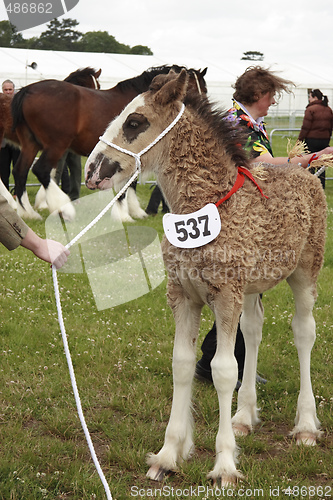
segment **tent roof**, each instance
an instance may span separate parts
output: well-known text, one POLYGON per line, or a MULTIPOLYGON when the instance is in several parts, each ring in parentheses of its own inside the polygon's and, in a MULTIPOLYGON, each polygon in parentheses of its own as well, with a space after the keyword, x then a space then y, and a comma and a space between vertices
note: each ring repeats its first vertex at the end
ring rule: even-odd
POLYGON ((170 65, 174 64, 183 65, 189 68, 200 69, 208 68, 206 79, 209 93, 214 100, 228 107, 233 93, 232 85, 248 66, 258 64, 278 72, 282 77, 292 81, 297 85, 294 97, 284 96, 279 107, 279 111, 290 112, 300 111, 303 113, 307 102, 307 88, 320 88, 324 94, 327 94, 331 103, 333 99, 333 67, 329 65, 306 68, 295 63, 278 63, 271 61, 256 62, 231 59, 226 56, 218 60, 205 59, 194 57, 180 58, 174 55, 167 59, 156 56, 146 56, 108 53, 96 53, 32 50, 28 49, 0 48, 1 65, 0 72, 1 81, 8 78, 13 80, 17 89, 30 83, 44 79, 53 78, 62 80, 75 70, 89 66, 102 70, 100 81, 102 89, 111 88, 120 81, 139 75, 148 68, 165 64, 170 65), (33 62, 37 63, 37 67, 34 71, 30 66, 33 62))
MULTIPOLYGON (((189 57, 180 59, 176 56, 172 56, 168 59, 155 56, 144 56, 121 54, 51 51, 7 48, 0 48, 1 64, 0 77, 14 79, 17 87, 42 79, 49 78, 63 79, 70 73, 76 69, 91 66, 97 69, 102 68, 101 82, 117 82, 135 76, 150 67, 165 64, 178 64, 197 69, 209 68, 206 77, 207 82, 222 83, 229 85, 251 64, 256 64, 255 62, 229 59, 224 57, 219 61, 213 61, 208 58, 204 60, 196 57, 189 57), (37 62, 37 69, 33 70, 29 65, 33 62, 37 62)), ((305 88, 320 87, 333 88, 333 69, 330 65, 310 68, 288 63, 284 64, 264 61, 258 63, 280 72, 282 76, 293 81, 299 86, 305 88)))

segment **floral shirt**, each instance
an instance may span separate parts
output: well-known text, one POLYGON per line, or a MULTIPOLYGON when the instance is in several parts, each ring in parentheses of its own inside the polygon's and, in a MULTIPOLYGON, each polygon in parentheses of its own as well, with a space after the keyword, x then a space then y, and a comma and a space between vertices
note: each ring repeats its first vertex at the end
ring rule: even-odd
POLYGON ((228 119, 232 120, 243 127, 246 127, 249 133, 245 148, 249 153, 251 158, 256 158, 264 154, 269 153, 273 156, 273 154, 266 129, 265 130, 265 125, 262 119, 255 121, 241 104, 234 100, 233 103, 233 107, 228 111, 229 115, 228 119))

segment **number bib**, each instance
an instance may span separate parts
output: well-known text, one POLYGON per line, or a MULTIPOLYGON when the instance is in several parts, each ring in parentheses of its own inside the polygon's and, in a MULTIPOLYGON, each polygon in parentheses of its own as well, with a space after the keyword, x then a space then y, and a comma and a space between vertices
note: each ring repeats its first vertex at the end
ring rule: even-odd
POLYGON ((180 248, 196 248, 207 244, 217 237, 221 229, 221 219, 217 208, 215 204, 210 203, 196 212, 184 215, 174 214, 167 213, 163 217, 163 226, 165 234, 169 242, 173 245, 180 248))

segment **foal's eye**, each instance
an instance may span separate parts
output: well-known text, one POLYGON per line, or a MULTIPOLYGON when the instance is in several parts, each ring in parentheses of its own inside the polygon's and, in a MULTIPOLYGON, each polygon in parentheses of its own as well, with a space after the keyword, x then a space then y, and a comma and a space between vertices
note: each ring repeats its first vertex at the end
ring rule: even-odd
POLYGON ((137 129, 139 126, 140 125, 138 121, 134 120, 130 120, 127 124, 128 127, 132 129, 137 129))
POLYGON ((150 124, 145 116, 139 113, 133 113, 128 116, 123 125, 123 132, 127 140, 127 141, 131 142, 137 138, 140 133, 144 132, 148 128, 150 124))

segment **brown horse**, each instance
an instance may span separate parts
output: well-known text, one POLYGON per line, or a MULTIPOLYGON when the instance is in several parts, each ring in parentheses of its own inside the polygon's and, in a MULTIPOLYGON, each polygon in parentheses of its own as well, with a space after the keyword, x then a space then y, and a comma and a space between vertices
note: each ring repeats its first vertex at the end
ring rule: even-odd
MULTIPOLYGON (((13 121, 11 109, 12 97, 2 93, 0 93, 0 143, 5 138, 19 148, 19 140, 16 133, 13 129, 13 121)), ((65 81, 71 84, 93 89, 100 89, 99 77, 102 69, 96 70, 90 67, 76 70, 66 77, 65 81)), ((13 208, 17 208, 16 203, 1 181, 0 178, 0 192, 8 201, 13 208)), ((32 209, 29 202, 28 206, 32 209)))
MULTIPOLYGON (((17 136, 13 130, 13 122, 11 108, 12 97, 2 93, 0 93, 0 139, 1 141, 4 137, 18 145, 19 141, 17 136)), ((76 70, 66 77, 64 81, 87 88, 96 89, 100 89, 99 77, 101 73, 101 68, 97 71, 90 67, 76 70)))
POLYGON ((202 308, 206 304, 215 314, 217 331, 217 350, 211 364, 213 380, 218 395, 220 411, 219 428, 216 440, 216 455, 215 466, 208 476, 219 485, 234 484, 241 475, 237 470, 235 462, 236 449, 235 434, 246 434, 259 422, 256 395, 256 365, 264 317, 260 294, 286 279, 293 293, 296 307, 292 325, 300 366, 300 388, 293 434, 299 444, 315 445, 320 433, 310 375, 310 357, 315 338, 315 324, 313 308, 316 297, 316 284, 323 261, 326 229, 326 198, 319 179, 300 167, 289 164, 278 166, 263 164, 259 167, 251 165, 245 151, 238 146, 244 141, 225 113, 214 108, 205 97, 187 93, 187 74, 182 72, 178 75, 161 76, 152 83, 151 90, 133 100, 107 129, 86 162, 86 185, 91 188, 110 189, 115 182, 126 181, 141 164, 142 175, 154 171, 171 213, 164 216, 165 237, 162 243, 163 256, 168 273, 168 302, 172 309, 176 325, 173 359, 173 376, 174 386, 172 408, 163 446, 158 454, 149 456, 149 477, 158 480, 189 456, 193 448, 191 405, 191 387, 196 365, 196 345, 202 308), (232 397, 238 373, 234 350, 239 315, 246 348, 246 355, 243 382, 238 394, 237 412, 231 420, 232 397))
MULTIPOLYGON (((22 199, 25 193, 26 180, 29 169, 38 151, 43 150, 39 159, 34 165, 32 170, 46 190, 46 200, 51 211, 58 210, 67 203, 66 207, 62 211, 64 217, 72 218, 72 212, 66 215, 66 209, 70 207, 69 200, 50 180, 50 173, 66 150, 70 149, 79 155, 88 156, 98 141, 99 137, 108 125, 134 97, 148 89, 153 78, 158 74, 167 74, 172 67, 178 73, 182 68, 174 65, 151 68, 136 77, 121 82, 111 89, 105 90, 92 90, 71 85, 66 82, 47 80, 29 85, 20 90, 13 98, 12 109, 15 130, 19 138, 21 146, 21 153, 13 172, 15 180, 15 188, 18 199, 23 209, 22 199), (57 198, 61 192, 61 199, 57 198)), ((191 69, 187 70, 190 78, 190 85, 201 92, 207 91, 205 80, 206 69, 202 71, 191 69)))

